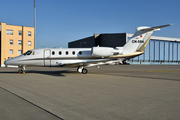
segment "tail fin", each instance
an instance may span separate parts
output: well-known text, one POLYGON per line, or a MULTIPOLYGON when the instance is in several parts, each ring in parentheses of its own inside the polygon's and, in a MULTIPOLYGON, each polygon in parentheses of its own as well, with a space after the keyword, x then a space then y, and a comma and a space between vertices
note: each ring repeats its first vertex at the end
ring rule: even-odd
POLYGON ((145 49, 154 31, 156 31, 160 30, 160 28, 166 27, 171 25, 173 24, 170 24, 161 26, 153 27, 140 27, 136 28, 136 32, 131 38, 124 46, 123 48, 123 52, 124 56, 126 54, 130 54, 134 52, 139 51, 143 52, 145 49))

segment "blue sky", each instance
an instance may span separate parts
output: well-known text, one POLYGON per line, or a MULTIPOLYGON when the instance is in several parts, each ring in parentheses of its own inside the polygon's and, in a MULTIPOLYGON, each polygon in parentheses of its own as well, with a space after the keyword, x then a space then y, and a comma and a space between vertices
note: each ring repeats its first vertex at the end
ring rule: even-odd
MULTIPOLYGON (((68 42, 91 36, 95 33, 121 33, 125 32, 130 33, 134 33, 136 27, 141 26, 149 26, 153 27, 155 26, 174 23, 174 25, 166 28, 164 28, 160 31, 154 32, 153 36, 159 36, 180 38, 180 0, 152 0, 148 1, 144 0, 36 0, 36 48, 42 48, 42 46, 49 47, 68 47, 68 42)), ((6 24, 27 26, 34 27, 34 0, 0 0, 0 22, 6 22, 6 24)))

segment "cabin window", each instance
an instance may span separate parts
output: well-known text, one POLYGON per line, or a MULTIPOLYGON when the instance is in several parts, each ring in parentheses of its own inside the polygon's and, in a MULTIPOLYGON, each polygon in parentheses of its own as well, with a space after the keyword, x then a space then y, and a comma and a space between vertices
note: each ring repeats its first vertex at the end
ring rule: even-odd
POLYGON ((59 55, 63 54, 61 53, 63 52, 59 51, 59 55))
POLYGON ((68 51, 66 51, 66 55, 68 55, 68 51))
POLYGON ((79 51, 80 56, 82 53, 82 51, 79 51))
POLYGON ((75 55, 75 51, 73 51, 72 54, 75 55))
POLYGON ((52 55, 56 54, 54 53, 56 52, 52 51, 52 55))

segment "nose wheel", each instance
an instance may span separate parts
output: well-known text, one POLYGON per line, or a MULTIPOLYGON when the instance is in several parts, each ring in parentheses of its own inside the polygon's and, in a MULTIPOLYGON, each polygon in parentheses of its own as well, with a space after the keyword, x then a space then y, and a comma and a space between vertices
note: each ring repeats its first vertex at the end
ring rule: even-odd
POLYGON ((78 67, 77 71, 80 73, 85 74, 89 73, 88 72, 88 70, 87 69, 82 67, 78 67))
POLYGON ((25 67, 23 66, 18 66, 19 68, 18 73, 21 74, 25 74, 25 67))
POLYGON ((24 72, 25 73, 23 69, 19 69, 18 72, 20 74, 22 74, 24 72))

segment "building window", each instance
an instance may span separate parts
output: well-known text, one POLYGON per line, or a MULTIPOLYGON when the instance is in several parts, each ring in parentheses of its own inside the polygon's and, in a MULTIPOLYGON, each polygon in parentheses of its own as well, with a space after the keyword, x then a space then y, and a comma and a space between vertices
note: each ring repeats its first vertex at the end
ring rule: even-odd
POLYGON ((22 45, 21 41, 22 42, 23 41, 19 40, 18 41, 18 45, 22 45))
POLYGON ((52 55, 56 54, 54 53, 56 52, 52 51, 52 55))
POLYGON ((13 35, 13 30, 6 30, 6 35, 13 35))
POLYGON ((31 46, 31 41, 28 41, 28 46, 31 46))
POLYGON ((10 45, 13 45, 13 40, 10 40, 10 45))
POLYGON ((13 50, 11 48, 9 52, 11 53, 9 54, 13 54, 13 50))
POLYGON ((18 54, 21 54, 21 50, 18 50, 18 54))
POLYGON ((31 36, 31 31, 28 31, 28 36, 31 36))
POLYGON ((18 31, 18 35, 21 36, 22 35, 22 31, 18 31))

